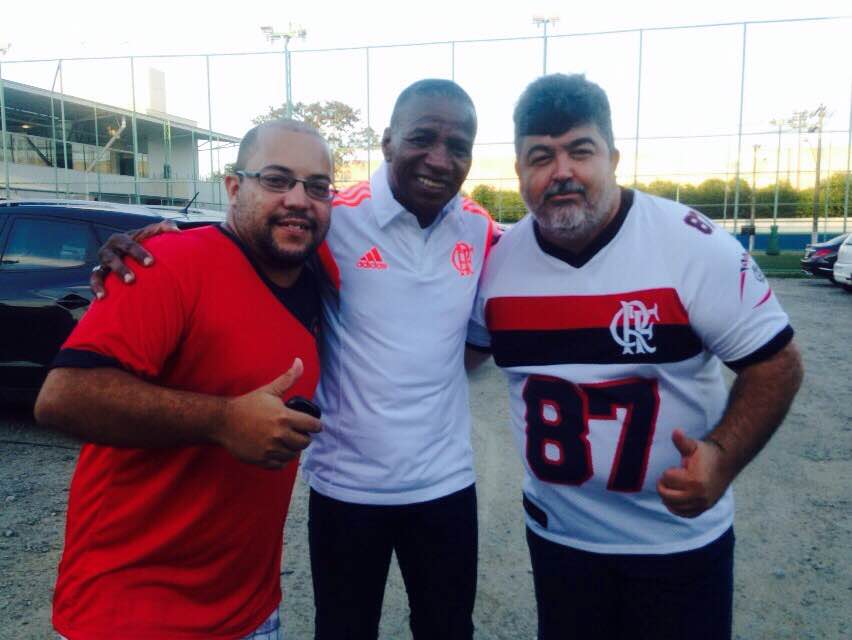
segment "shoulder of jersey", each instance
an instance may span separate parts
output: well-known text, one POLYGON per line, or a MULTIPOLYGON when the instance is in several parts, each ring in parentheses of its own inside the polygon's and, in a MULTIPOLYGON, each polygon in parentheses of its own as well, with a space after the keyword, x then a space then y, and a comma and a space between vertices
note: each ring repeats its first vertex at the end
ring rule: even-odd
POLYGON ((155 256, 155 260, 167 264, 193 262, 200 256, 207 255, 215 255, 216 250, 212 247, 220 247, 222 243, 231 244, 230 240, 214 225, 185 230, 178 233, 165 233, 149 238, 141 243, 155 256))
POLYGON ((735 242, 725 230, 715 224, 709 217, 686 205, 646 193, 636 191, 633 214, 643 216, 653 235, 672 253, 683 253, 696 257, 707 252, 712 253, 731 241, 735 242))
POLYGON ((335 197, 332 204, 335 208, 340 207, 353 208, 358 206, 371 197, 370 183, 365 181, 358 183, 339 192, 335 197))

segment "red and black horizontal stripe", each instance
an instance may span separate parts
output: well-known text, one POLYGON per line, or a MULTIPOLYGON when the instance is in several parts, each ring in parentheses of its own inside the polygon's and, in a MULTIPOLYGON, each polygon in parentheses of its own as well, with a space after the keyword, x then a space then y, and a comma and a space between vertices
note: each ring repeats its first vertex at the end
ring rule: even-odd
MULTIPOLYGON (((688 315, 674 289, 664 288, 591 296, 500 297, 489 300, 486 307, 486 322, 491 334, 491 345, 497 365, 506 367, 530 365, 580 364, 657 363, 682 361, 697 355, 703 350, 702 342, 689 325, 688 315), (657 316, 651 320, 651 333, 646 342, 653 352, 632 348, 629 353, 614 337, 610 327, 622 308, 622 302, 639 302, 649 310, 656 308, 657 316)), ((622 337, 619 323, 618 335, 622 337)))

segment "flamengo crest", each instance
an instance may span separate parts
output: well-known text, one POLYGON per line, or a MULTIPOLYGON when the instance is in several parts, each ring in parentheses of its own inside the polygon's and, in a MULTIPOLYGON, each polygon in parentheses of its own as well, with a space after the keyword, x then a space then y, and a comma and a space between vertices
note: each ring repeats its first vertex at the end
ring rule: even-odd
POLYGON ((461 276, 468 276, 473 275, 473 246, 464 242, 457 242, 451 256, 451 262, 454 268, 458 271, 461 276))
POLYGON ((653 320, 659 321, 658 305, 654 305, 652 309, 647 308, 643 302, 635 300, 630 302, 620 301, 621 308, 612 319, 610 326, 610 332, 616 342, 624 348, 622 354, 631 354, 654 353, 656 348, 649 345, 648 341, 653 338, 653 320))

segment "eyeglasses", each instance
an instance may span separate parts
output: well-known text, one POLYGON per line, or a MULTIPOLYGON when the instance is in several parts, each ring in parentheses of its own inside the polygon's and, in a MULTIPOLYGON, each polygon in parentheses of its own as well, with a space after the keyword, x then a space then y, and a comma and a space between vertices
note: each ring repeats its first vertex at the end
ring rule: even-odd
POLYGON ((239 170, 234 173, 243 178, 256 178, 263 189, 273 192, 284 193, 294 189, 297 183, 302 183, 308 196, 313 199, 326 202, 332 200, 337 192, 328 179, 320 178, 312 178, 302 179, 281 171, 265 169, 257 172, 239 170))

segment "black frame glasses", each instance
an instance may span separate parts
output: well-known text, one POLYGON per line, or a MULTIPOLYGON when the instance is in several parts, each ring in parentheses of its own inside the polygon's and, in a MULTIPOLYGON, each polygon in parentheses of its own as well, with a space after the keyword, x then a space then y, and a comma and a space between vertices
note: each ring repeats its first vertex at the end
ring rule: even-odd
POLYGON ((324 202, 330 202, 338 192, 328 180, 320 178, 309 178, 303 179, 281 171, 271 170, 252 171, 238 170, 233 173, 242 178, 256 178, 261 187, 268 191, 278 193, 285 193, 295 188, 297 183, 302 183, 306 193, 312 199, 324 202))

